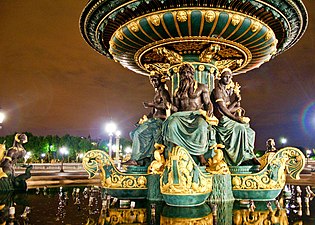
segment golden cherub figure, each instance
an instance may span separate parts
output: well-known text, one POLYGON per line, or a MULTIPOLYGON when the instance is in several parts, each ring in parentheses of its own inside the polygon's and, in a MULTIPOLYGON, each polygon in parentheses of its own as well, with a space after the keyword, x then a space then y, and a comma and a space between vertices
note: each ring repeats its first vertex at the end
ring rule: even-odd
POLYGON ((221 144, 216 144, 218 145, 214 146, 214 152, 216 153, 212 159, 210 157, 208 160, 209 167, 206 168, 206 171, 215 174, 230 174, 229 168, 224 159, 223 151, 220 149, 222 148, 226 147, 225 146, 221 144))

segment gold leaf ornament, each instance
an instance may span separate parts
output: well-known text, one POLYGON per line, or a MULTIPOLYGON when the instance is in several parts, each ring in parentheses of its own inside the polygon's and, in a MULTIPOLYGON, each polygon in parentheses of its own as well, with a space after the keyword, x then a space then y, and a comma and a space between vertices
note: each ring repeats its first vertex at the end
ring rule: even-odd
POLYGON ((206 23, 207 22, 209 23, 213 22, 216 16, 215 12, 210 10, 208 11, 206 11, 205 16, 206 23))
POLYGON ((134 32, 138 32, 139 30, 138 24, 135 22, 131 22, 128 27, 129 29, 130 30, 134 32))
POLYGON ((185 11, 179 11, 178 13, 177 11, 177 16, 176 17, 179 22, 186 22, 188 18, 187 12, 185 11))
POLYGON ((232 17, 232 22, 231 22, 233 26, 235 26, 239 24, 241 20, 241 16, 236 14, 235 13, 232 17))
POLYGON ((149 17, 149 21, 155 26, 159 26, 160 24, 160 17, 157 15, 153 15, 149 17))

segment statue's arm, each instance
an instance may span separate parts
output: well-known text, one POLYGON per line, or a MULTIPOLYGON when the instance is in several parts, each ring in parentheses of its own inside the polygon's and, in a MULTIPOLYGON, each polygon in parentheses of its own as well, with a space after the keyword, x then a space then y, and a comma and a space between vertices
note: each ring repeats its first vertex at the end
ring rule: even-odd
POLYGON ((177 112, 180 107, 180 100, 176 93, 175 92, 173 99, 173 104, 171 104, 171 108, 170 106, 172 112, 177 112))
POLYGON ((207 86, 204 86, 202 92, 202 99, 204 107, 204 109, 207 113, 207 115, 211 115, 213 112, 213 106, 210 99, 210 92, 207 86))
POLYGON ((238 122, 242 123, 241 118, 238 116, 231 113, 231 112, 226 105, 225 100, 224 102, 223 94, 217 89, 215 89, 213 90, 214 94, 214 99, 217 106, 218 106, 221 113, 233 120, 238 122))
POLYGON ((151 107, 155 107, 155 104, 152 102, 143 102, 144 107, 147 108, 151 107))
POLYGON ((228 110, 232 113, 236 112, 237 110, 241 108, 240 105, 240 101, 236 100, 235 100, 232 102, 233 103, 228 106, 228 110))

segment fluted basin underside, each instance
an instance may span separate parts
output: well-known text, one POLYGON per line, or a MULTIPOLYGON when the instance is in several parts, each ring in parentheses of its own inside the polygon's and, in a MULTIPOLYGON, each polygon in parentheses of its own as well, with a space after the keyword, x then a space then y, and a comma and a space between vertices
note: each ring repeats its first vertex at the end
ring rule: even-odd
POLYGON ((125 1, 103 0, 95 1, 91 0, 81 14, 80 26, 82 35, 91 46, 100 53, 121 63, 124 67, 141 74, 147 74, 151 71, 162 70, 166 71, 172 66, 187 61, 210 64, 214 65, 219 70, 228 67, 238 74, 247 72, 270 60, 273 56, 277 55, 293 46, 305 32, 307 25, 307 12, 302 2, 297 0, 291 1, 287 0, 277 1, 273 0, 263 1, 257 0, 241 1, 237 0, 209 1, 175 1, 153 0, 125 1))

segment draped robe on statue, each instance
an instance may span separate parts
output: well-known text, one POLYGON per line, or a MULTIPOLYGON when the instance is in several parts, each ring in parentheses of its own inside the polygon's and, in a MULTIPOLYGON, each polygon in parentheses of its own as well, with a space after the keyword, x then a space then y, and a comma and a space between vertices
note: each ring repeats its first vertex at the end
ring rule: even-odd
POLYGON ((216 137, 217 143, 221 143, 225 145, 225 150, 224 152, 225 160, 229 165, 234 166, 239 166, 243 162, 255 158, 254 152, 253 151, 254 147, 255 135, 255 131, 250 128, 249 124, 245 124, 237 122, 231 119, 224 115, 219 121, 218 126, 214 126, 216 133, 216 137))
POLYGON ((149 119, 143 123, 138 125, 137 128, 130 133, 130 136, 133 141, 132 148, 132 154, 131 158, 137 162, 146 159, 144 158, 149 158, 151 162, 153 158, 154 146, 155 143, 161 143, 162 141, 162 134, 161 136, 162 129, 162 125, 163 121, 161 119, 157 118, 151 118, 149 119))
POLYGON ((208 129, 209 125, 199 111, 183 111, 181 112, 177 112, 173 114, 164 121, 163 126, 163 134, 164 142, 167 146, 171 146, 173 144, 183 147, 188 150, 191 155, 196 155, 196 156, 205 154, 208 150, 211 131, 208 129))

